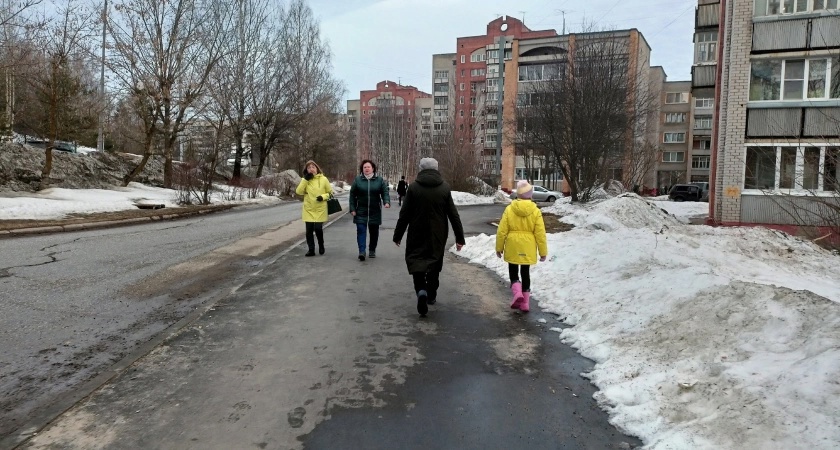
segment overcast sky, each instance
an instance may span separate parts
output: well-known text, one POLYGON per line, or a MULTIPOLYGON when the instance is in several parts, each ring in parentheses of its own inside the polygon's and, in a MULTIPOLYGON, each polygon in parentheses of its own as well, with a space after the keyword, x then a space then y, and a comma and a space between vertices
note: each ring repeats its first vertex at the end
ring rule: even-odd
POLYGON ((387 79, 415 86, 426 92, 431 92, 432 54, 456 52, 456 37, 486 34, 486 24, 503 14, 519 18, 532 30, 552 29, 562 32, 564 10, 567 32, 580 30, 583 21, 596 23, 597 28, 607 27, 619 29, 638 28, 652 47, 652 64, 664 66, 669 81, 689 80, 693 49, 692 38, 697 0, 353 0, 309 0, 316 17, 320 18, 323 36, 330 42, 336 75, 345 82, 348 98, 358 98, 361 90, 375 89, 376 82, 387 79))

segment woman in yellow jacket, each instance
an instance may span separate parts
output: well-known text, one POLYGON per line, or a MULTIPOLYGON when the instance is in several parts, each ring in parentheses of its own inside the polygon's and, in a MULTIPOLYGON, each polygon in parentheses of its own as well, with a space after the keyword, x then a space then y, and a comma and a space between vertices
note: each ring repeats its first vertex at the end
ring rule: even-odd
POLYGON ((302 213, 302 218, 306 226, 306 240, 308 247, 307 257, 315 255, 314 247, 315 241, 313 234, 317 237, 319 248, 319 254, 323 255, 325 251, 323 233, 323 223, 327 221, 328 217, 326 200, 328 200, 333 191, 330 182, 323 174, 320 168, 315 162, 310 160, 305 165, 303 178, 296 189, 297 194, 304 197, 302 213))
POLYGON ((541 261, 545 262, 547 255, 547 241, 543 218, 540 210, 531 200, 533 193, 533 187, 525 180, 517 182, 517 198, 505 209, 498 228, 496 242, 496 254, 500 259, 504 253, 504 260, 508 262, 513 300, 510 307, 525 312, 529 312, 530 290, 530 265, 537 264, 537 252, 541 261))

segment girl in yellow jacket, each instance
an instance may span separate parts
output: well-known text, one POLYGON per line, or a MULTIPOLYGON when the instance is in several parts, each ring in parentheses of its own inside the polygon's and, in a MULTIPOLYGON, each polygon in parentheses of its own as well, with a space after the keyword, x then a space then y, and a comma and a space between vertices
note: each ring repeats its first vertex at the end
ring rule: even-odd
POLYGON ((504 253, 504 259, 509 265, 509 271, 513 300, 510 307, 525 312, 529 312, 530 290, 530 279, 529 266, 537 263, 537 254, 539 253, 540 261, 545 261, 547 256, 547 240, 543 218, 540 210, 532 200, 533 188, 528 182, 523 180, 518 182, 516 190, 517 198, 505 210, 499 225, 496 241, 496 254, 500 259, 504 253))
POLYGON ((315 162, 310 160, 305 165, 303 178, 296 190, 297 194, 304 197, 302 217, 306 227, 306 240, 308 247, 307 257, 315 255, 315 239, 313 233, 317 238, 319 249, 319 254, 323 255, 325 252, 323 232, 323 223, 328 220, 327 201, 333 191, 330 182, 323 174, 320 168, 315 162))

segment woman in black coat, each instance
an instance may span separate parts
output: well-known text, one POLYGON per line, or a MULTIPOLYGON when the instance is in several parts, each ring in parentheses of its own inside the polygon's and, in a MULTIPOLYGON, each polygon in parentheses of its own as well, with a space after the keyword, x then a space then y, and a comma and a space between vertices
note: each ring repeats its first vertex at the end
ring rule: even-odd
POLYGON ((444 182, 438 168, 438 162, 432 158, 423 158, 420 162, 420 171, 413 183, 409 185, 407 192, 394 233, 393 240, 398 247, 407 228, 408 234, 405 255, 408 272, 412 275, 417 298, 417 309, 422 317, 428 310, 427 304, 435 304, 439 282, 439 274, 442 269, 450 222, 455 236, 456 247, 459 252, 465 243, 463 227, 448 184, 444 182))
POLYGON ((365 257, 366 234, 370 232, 369 258, 375 258, 379 234, 379 227, 382 222, 382 204, 386 208, 390 208, 389 187, 382 177, 376 174, 376 165, 370 160, 363 160, 360 166, 360 174, 355 178, 350 190, 349 203, 350 212, 354 217, 353 221, 357 228, 357 242, 359 251, 358 260, 364 261, 365 257))

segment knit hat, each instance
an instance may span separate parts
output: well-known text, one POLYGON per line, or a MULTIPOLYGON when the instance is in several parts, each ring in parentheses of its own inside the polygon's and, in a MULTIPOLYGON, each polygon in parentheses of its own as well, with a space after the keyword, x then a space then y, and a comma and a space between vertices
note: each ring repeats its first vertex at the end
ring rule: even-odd
POLYGON ((516 192, 518 198, 530 199, 533 194, 533 186, 528 183, 526 180, 521 180, 517 182, 516 192))
POLYGON ((419 166, 420 170, 432 169, 437 170, 438 170, 438 162, 437 160, 433 158, 428 157, 426 158, 422 158, 420 161, 419 166))

